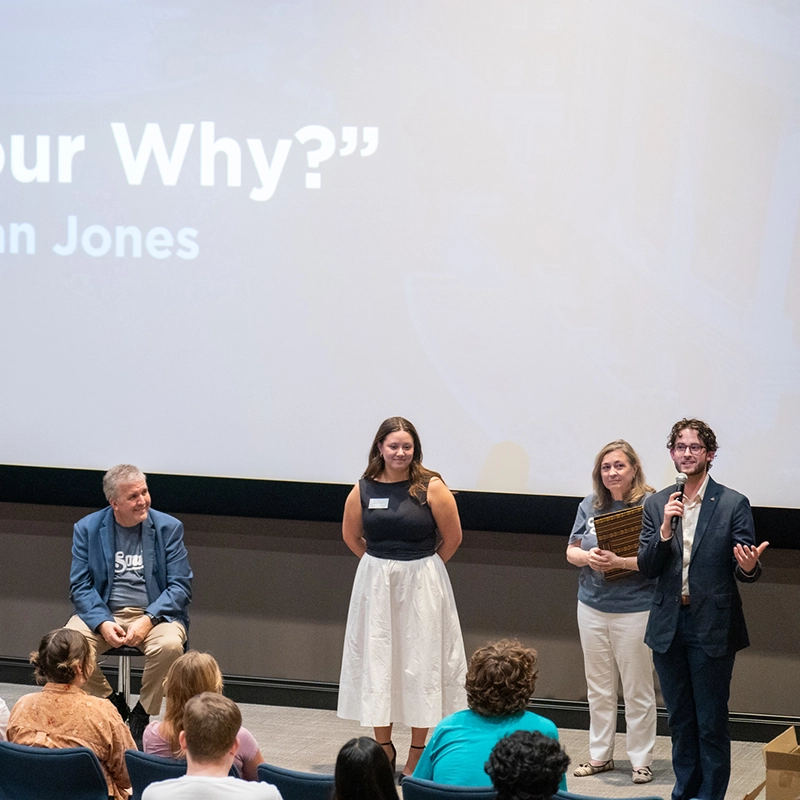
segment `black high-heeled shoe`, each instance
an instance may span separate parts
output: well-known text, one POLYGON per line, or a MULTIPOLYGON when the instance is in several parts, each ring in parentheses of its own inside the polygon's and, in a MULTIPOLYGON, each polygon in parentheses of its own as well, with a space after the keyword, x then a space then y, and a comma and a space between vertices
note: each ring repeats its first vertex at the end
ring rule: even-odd
POLYGON ((393 755, 390 759, 390 763, 393 774, 396 770, 396 765, 397 751, 391 739, 389 742, 383 743, 378 743, 383 747, 391 746, 393 755))
MULTIPOLYGON (((398 785, 402 787, 403 780, 413 774, 413 771, 407 775, 404 773, 402 771, 398 777, 398 785)), ((424 751, 426 745, 420 746, 416 746, 412 744, 409 749, 424 751)))

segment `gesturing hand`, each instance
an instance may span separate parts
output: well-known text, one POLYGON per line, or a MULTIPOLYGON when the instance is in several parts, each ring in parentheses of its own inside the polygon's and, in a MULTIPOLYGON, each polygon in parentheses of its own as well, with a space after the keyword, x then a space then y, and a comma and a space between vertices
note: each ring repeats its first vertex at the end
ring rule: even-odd
POLYGON ((761 554, 768 547, 769 543, 766 541, 755 547, 748 545, 736 544, 734 548, 734 555, 739 566, 744 573, 752 573, 755 569, 761 554))

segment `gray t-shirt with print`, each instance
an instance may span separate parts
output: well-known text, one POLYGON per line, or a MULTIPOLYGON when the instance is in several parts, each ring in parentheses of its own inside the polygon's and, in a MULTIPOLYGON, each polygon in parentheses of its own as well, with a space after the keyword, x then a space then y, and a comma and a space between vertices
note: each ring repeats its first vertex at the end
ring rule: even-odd
POLYGON ((130 527, 124 527, 115 521, 114 581, 109 601, 109 609, 113 613, 127 607, 146 609, 148 600, 144 576, 141 524, 130 527))

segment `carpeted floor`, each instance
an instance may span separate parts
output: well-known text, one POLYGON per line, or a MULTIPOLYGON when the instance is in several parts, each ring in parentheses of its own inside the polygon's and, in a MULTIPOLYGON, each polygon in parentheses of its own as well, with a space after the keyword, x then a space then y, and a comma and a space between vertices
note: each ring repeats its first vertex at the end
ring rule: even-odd
MULTIPOLYGON (((320 772, 332 772, 338 750, 349 738, 372 733, 354 722, 338 719, 335 712, 285 707, 240 704, 245 726, 253 733, 267 762, 293 769, 320 772)), ((569 770, 567 777, 568 788, 571 792, 599 797, 638 798, 657 796, 668 800, 673 781, 670 759, 670 743, 667 737, 658 737, 653 766, 654 780, 649 784, 635 786, 631 781, 630 765, 625 754, 624 735, 617 735, 616 770, 598 776, 574 778, 569 770)), ((740 800, 764 779, 765 771, 761 743, 733 742, 733 767, 726 800, 740 800)), ((588 731, 561 729, 560 734, 562 743, 574 766, 587 759, 588 731)), ((36 689, 15 684, 0 684, 0 695, 10 708, 19 696, 36 689)), ((397 726, 393 737, 398 753, 398 768, 402 763, 410 742, 410 730, 397 726)))

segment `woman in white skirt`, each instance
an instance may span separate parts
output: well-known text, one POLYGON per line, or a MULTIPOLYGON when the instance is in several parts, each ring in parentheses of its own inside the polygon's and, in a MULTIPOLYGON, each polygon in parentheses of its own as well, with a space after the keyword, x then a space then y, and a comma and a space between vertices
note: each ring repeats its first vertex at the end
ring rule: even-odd
POLYGON ((627 734, 627 750, 631 765, 633 783, 649 783, 653 777, 651 767, 656 735, 656 714, 652 653, 644 639, 655 582, 639 574, 636 556, 623 557, 599 548, 594 524, 596 516, 642 504, 653 489, 647 485, 638 455, 625 440, 617 440, 604 446, 596 457, 592 474, 594 491, 580 503, 566 553, 568 561, 581 568, 578 593, 578 623, 584 658, 590 716, 589 747, 590 760, 577 766, 573 773, 577 778, 613 770, 619 681, 623 688, 627 734), (626 573, 617 580, 607 581, 604 573, 613 568, 625 569, 626 573))
POLYGON ((376 740, 382 745, 394 768, 397 754, 391 739, 394 721, 411 727, 411 746, 402 774, 411 775, 425 745, 428 730, 446 716, 467 707, 465 690, 466 660, 460 626, 451 585, 444 565, 458 549, 463 535, 455 500, 439 474, 422 466, 422 448, 415 427, 402 417, 391 417, 381 424, 371 447, 367 469, 346 500, 343 522, 343 539, 360 560, 349 607, 339 691, 338 716, 373 727, 376 740))

